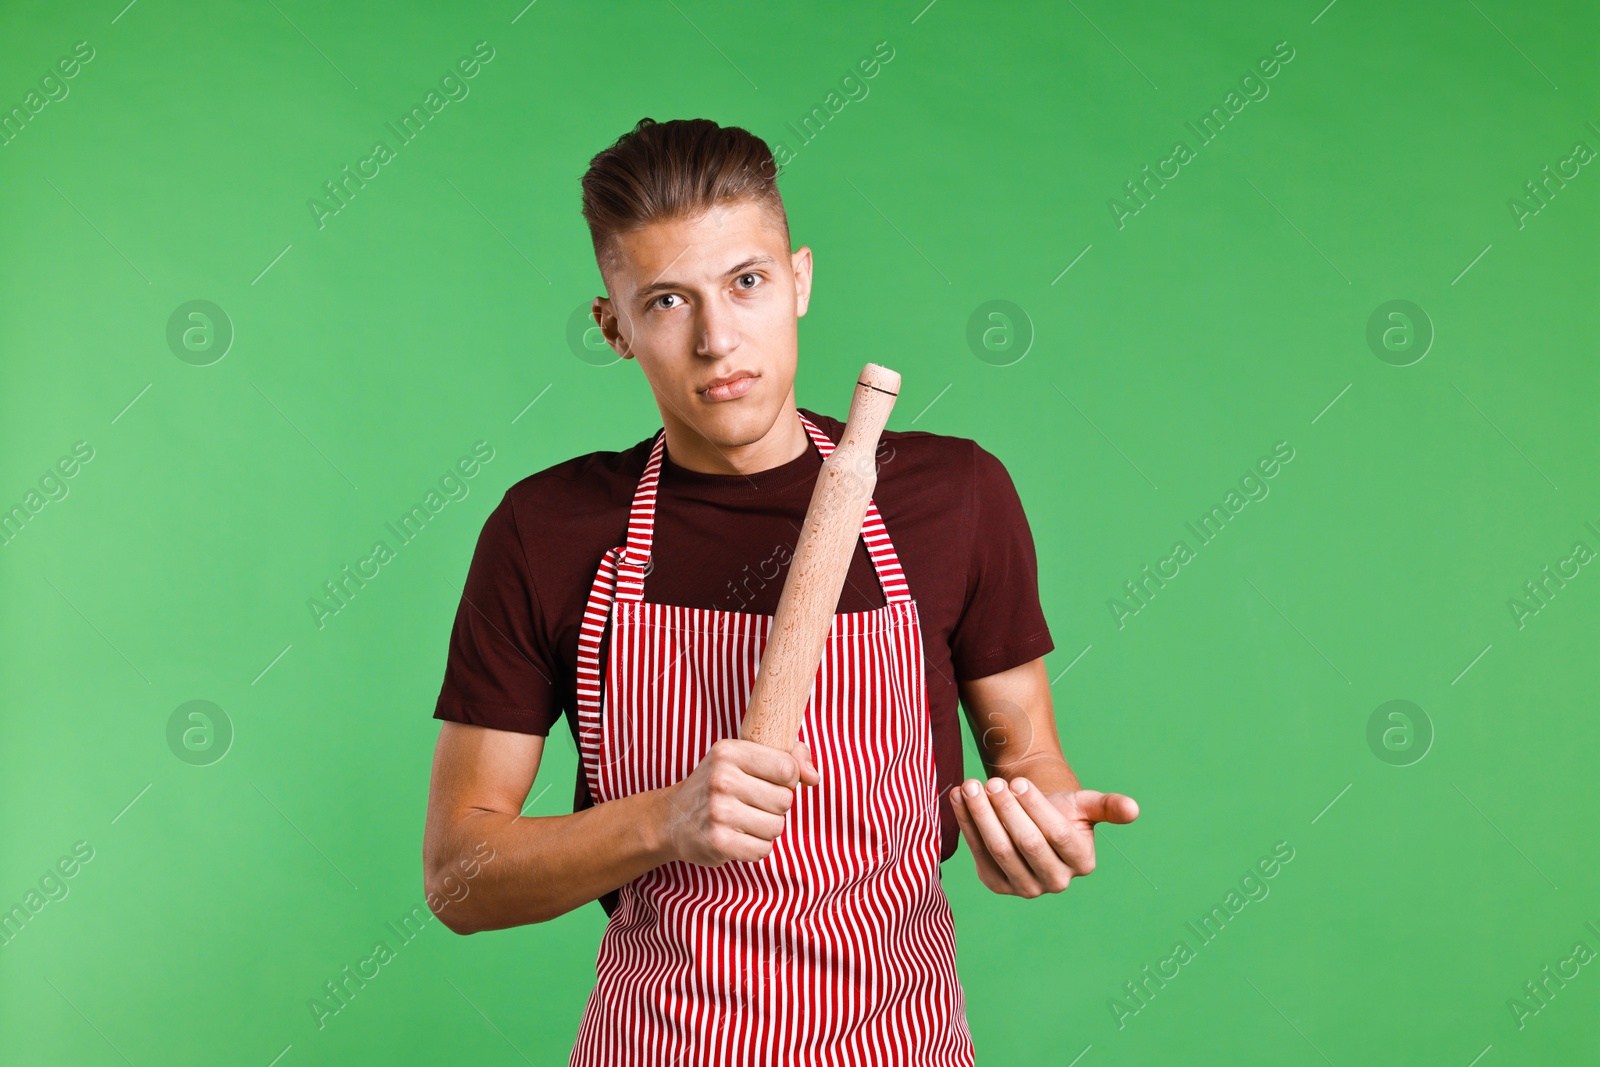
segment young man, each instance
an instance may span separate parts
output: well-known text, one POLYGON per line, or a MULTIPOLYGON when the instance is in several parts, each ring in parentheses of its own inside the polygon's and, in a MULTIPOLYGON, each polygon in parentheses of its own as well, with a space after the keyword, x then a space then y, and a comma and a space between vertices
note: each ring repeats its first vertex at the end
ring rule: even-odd
POLYGON ((963 836, 989 889, 1029 897, 1061 890, 1094 867, 1093 824, 1135 819, 1132 798, 1081 789, 1060 750, 1042 656, 1054 647, 1039 604, 1032 536, 1005 467, 972 441, 919 431, 884 431, 877 481, 795 750, 787 753, 738 739, 740 721, 821 461, 843 434, 840 420, 796 408, 797 318, 808 310, 813 264, 809 248, 793 251, 769 147, 745 130, 704 121, 643 121, 594 158, 583 180, 583 206, 608 296, 595 299, 592 314, 613 349, 638 363, 656 399, 664 428, 623 452, 591 452, 515 483, 482 528, 449 646, 424 844, 425 886, 453 902, 439 917, 459 934, 548 920, 598 898, 609 916, 571 1064, 973 1063, 940 866, 963 836), (550 728, 565 713, 581 760, 572 815, 521 817, 550 728), (958 697, 993 777, 963 781, 958 697), (486 842, 494 850, 463 896, 442 893, 454 867, 486 842))

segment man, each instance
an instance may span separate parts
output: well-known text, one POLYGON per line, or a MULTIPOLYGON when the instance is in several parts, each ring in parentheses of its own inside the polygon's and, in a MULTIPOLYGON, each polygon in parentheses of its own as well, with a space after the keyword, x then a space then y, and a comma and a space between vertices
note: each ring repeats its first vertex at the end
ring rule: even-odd
POLYGON ((739 725, 820 463, 843 433, 840 421, 796 408, 797 318, 808 310, 813 264, 809 248, 793 251, 769 147, 747 131, 706 121, 643 121, 593 160, 583 180, 583 206, 608 296, 594 300, 594 320, 620 357, 637 360, 659 406, 663 429, 626 451, 583 455, 517 482, 484 524, 450 640, 424 843, 425 883, 432 894, 466 853, 486 842, 495 858, 440 918, 460 934, 544 921, 598 898, 609 916, 572 1064, 904 1062, 970 1065, 973 1055, 939 865, 964 836, 986 887, 1027 897, 1058 891, 1094 868, 1093 824, 1134 820, 1132 798, 1082 789, 1060 752, 1043 655, 1054 648, 1040 608, 1032 537, 1005 467, 969 439, 885 430, 878 479, 796 746, 788 753, 738 739, 739 725), (565 712, 581 762, 572 815, 521 817, 550 727, 565 712), (962 781, 958 695, 992 777, 962 781))

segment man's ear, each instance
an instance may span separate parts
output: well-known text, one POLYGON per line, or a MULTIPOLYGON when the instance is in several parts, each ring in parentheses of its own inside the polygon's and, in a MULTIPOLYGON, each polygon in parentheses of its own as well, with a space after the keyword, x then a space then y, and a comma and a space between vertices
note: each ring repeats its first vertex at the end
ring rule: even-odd
POLYGON ((621 336, 618 317, 614 313, 611 301, 606 297, 597 297, 593 300, 591 312, 606 341, 621 358, 626 359, 633 358, 630 343, 621 336))
POLYGON ((808 307, 811 289, 813 264, 811 251, 808 246, 803 246, 792 254, 791 262, 796 288, 796 317, 805 316, 808 307))

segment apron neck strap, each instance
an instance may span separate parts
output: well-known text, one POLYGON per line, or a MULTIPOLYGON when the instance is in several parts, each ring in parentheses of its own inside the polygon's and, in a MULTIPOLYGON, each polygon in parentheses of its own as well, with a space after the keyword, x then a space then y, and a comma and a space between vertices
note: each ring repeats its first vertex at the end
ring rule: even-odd
MULTIPOLYGON (((665 446, 665 428, 658 432, 631 504, 626 545, 614 550, 617 563, 617 600, 642 600, 644 580, 653 542, 654 519, 665 446)), ((910 596, 898 558, 874 501, 869 500, 861 534, 865 539, 869 554, 888 601, 906 601, 910 596)), ((824 460, 834 451, 836 444, 803 413, 797 412, 804 429, 824 460)))

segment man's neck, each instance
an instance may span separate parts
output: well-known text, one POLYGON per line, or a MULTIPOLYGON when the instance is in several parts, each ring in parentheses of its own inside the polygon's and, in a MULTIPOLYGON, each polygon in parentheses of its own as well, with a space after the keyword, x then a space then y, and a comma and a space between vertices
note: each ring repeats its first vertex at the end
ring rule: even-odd
POLYGON ((781 466, 798 458, 809 446, 806 431, 799 418, 792 394, 769 431, 759 440, 735 447, 720 446, 680 420, 665 421, 667 454, 676 466, 701 473, 721 475, 751 475, 781 466))

